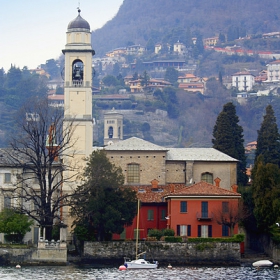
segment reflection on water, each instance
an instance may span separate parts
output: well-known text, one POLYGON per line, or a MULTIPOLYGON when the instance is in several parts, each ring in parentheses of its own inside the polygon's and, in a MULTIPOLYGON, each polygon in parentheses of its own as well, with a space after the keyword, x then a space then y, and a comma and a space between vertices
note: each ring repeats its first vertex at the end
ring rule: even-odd
POLYGON ((211 279, 220 280, 228 280, 261 279, 280 279, 280 270, 276 269, 265 269, 257 270, 251 267, 214 267, 210 268, 204 267, 173 267, 173 269, 163 268, 148 270, 135 270, 119 271, 118 268, 101 268, 68 266, 66 267, 22 267, 21 269, 17 269, 14 267, 0 267, 0 279, 3 280, 35 280, 39 279, 56 280, 68 280, 72 279, 79 280, 89 279, 96 280, 114 280, 119 279, 123 280, 127 279, 132 280, 136 279, 147 280, 198 280, 207 280, 211 279))

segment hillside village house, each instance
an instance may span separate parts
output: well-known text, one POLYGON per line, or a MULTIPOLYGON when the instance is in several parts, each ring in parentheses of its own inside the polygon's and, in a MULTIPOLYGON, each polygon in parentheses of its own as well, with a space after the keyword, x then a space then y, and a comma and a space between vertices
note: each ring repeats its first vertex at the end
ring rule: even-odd
POLYGON ((253 87, 255 83, 254 75, 246 71, 242 72, 239 72, 232 75, 232 86, 237 88, 240 91, 250 91, 253 87))
POLYGON ((215 37, 207 38, 203 39, 203 42, 204 46, 215 46, 218 42, 219 41, 219 37, 217 36, 215 37))
POLYGON ((279 82, 280 80, 280 72, 279 74, 280 68, 280 60, 276 60, 267 64, 267 82, 279 82))
POLYGON ((128 46, 126 52, 127 50, 127 55, 143 55, 146 49, 144 49, 146 48, 140 45, 130 45, 132 46, 128 46))
POLYGON ((179 89, 182 89, 189 92, 199 92, 202 94, 204 94, 206 87, 206 79, 201 78, 197 77, 194 74, 188 73, 183 76, 179 76, 177 82, 178 80, 179 86, 178 84, 179 89))
POLYGON ((126 78, 126 84, 130 87, 131 93, 135 93, 144 92, 144 88, 149 91, 150 90, 152 91, 157 89, 161 89, 161 90, 166 87, 171 86, 171 83, 162 79, 149 79, 149 82, 148 80, 147 85, 143 85, 141 79, 133 80, 128 81, 126 78))
POLYGON ((178 41, 179 42, 174 43, 173 47, 173 51, 179 55, 181 55, 185 54, 186 50, 186 46, 182 43, 178 41))

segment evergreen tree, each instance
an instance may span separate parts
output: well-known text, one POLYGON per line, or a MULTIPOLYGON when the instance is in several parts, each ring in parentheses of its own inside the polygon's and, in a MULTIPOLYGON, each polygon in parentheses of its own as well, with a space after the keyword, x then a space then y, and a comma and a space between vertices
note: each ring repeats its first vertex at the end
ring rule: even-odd
POLYGON ((99 150, 92 153, 89 158, 85 167, 83 177, 84 183, 78 187, 76 194, 72 198, 73 206, 70 213, 75 217, 74 224, 75 228, 74 232, 80 240, 106 240, 110 239, 112 233, 121 233, 126 225, 131 225, 137 210, 137 200, 136 193, 129 188, 122 188, 124 181, 124 177, 121 168, 117 167, 109 161, 104 150, 99 150))
POLYGON ((278 221, 279 223, 280 204, 279 200, 280 194, 280 170, 276 164, 266 163, 266 164, 262 161, 264 160, 263 155, 259 156, 255 165, 255 170, 254 179, 252 185, 252 190, 254 206, 254 215, 256 219, 258 229, 263 232, 267 232, 270 231, 270 227, 274 225, 278 221))
POLYGON ((277 164, 280 168, 280 135, 278 131, 278 127, 276 122, 276 118, 274 115, 273 107, 269 104, 266 108, 266 114, 263 119, 260 130, 258 130, 257 145, 255 156, 255 162, 259 155, 262 155, 264 163, 272 163, 277 164))
POLYGON ((214 139, 212 139, 213 147, 214 148, 238 160, 237 167, 237 183, 244 185, 247 183, 246 166, 246 159, 244 145, 243 132, 243 128, 239 124, 239 119, 236 113, 236 109, 233 103, 229 102, 230 103, 225 104, 221 113, 218 115, 216 123, 213 130, 213 135, 214 139))

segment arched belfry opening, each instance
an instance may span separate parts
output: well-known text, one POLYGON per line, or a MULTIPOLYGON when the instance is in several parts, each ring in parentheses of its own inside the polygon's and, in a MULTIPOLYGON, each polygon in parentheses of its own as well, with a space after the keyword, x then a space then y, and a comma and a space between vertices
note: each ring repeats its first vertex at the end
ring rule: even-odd
POLYGON ((113 138, 114 132, 114 130, 112 126, 110 126, 108 130, 108 135, 109 139, 113 138))
POLYGON ((79 59, 76 59, 72 64, 72 81, 75 82, 82 82, 84 77, 84 66, 83 62, 79 59))
POLYGON ((104 116, 104 145, 106 145, 109 143, 116 143, 122 140, 123 138, 123 116, 120 112, 119 114, 114 108, 112 110, 105 113, 104 116))

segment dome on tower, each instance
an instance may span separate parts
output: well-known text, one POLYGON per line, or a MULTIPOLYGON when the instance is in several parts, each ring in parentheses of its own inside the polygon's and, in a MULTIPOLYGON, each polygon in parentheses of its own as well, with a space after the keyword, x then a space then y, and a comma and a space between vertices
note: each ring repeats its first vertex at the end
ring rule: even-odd
POLYGON ((78 13, 79 13, 77 17, 72 21, 68 24, 68 30, 71 29, 86 29, 90 30, 90 26, 88 22, 81 17, 80 14, 81 10, 79 9, 78 8, 78 13))

